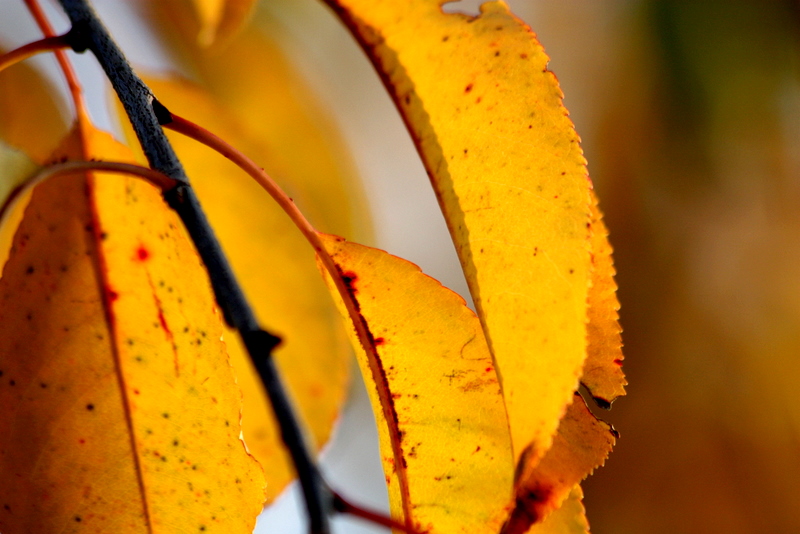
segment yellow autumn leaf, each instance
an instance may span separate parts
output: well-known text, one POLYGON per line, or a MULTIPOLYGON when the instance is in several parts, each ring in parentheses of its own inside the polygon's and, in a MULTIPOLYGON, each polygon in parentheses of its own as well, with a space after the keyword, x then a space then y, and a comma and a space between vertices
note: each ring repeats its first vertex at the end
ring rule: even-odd
POLYGON ((528 458, 540 458, 549 448, 560 419, 577 386, 586 353, 587 296, 590 270, 589 215, 589 181, 578 138, 562 104, 562 94, 554 76, 546 68, 548 58, 528 27, 510 13, 503 2, 486 2, 477 17, 442 13, 440 0, 416 0, 400 3, 389 0, 328 0, 371 58, 404 117, 427 168, 449 226, 500 376, 516 460, 526 451, 528 458))
MULTIPOLYGON (((313 252, 291 222, 258 185, 227 159, 186 137, 169 132, 169 137, 188 174, 232 266, 261 323, 285 340, 275 351, 275 359, 294 401, 317 449, 321 448, 328 440, 347 393, 351 353, 347 339, 328 294, 315 266, 313 252)), ((226 328, 229 351, 244 395, 243 432, 248 447, 264 467, 268 484, 268 501, 276 497, 295 476, 263 386, 244 348, 232 330, 226 328)), ((147 78, 147 82, 163 104, 178 114, 190 117, 247 153, 259 155, 260 165, 270 168, 273 148, 261 138, 253 135, 207 90, 183 80, 147 78)), ((346 225, 347 214, 341 214, 342 226, 346 225)))
MULTIPOLYGON (((492 360, 478 319, 459 296, 424 274, 413 264, 380 250, 348 242, 335 236, 321 235, 324 245, 344 279, 361 316, 371 330, 367 347, 351 332, 361 368, 367 382, 378 425, 382 457, 393 516, 408 520, 426 533, 497 533, 509 509, 514 470, 507 419, 492 360), (371 380, 373 363, 378 365, 380 380, 371 380), (390 400, 390 406, 382 406, 378 389, 390 400)), ((350 318, 339 299, 340 309, 348 322, 350 318)), ((327 277, 332 293, 338 298, 333 282, 327 277)))
MULTIPOLYGON (((149 5, 155 13, 165 38, 202 85, 225 110, 227 115, 235 118, 239 132, 260 143, 259 152, 251 154, 283 188, 315 226, 329 232, 355 239, 363 239, 371 234, 368 211, 354 166, 325 109, 312 93, 303 79, 281 51, 274 39, 255 28, 248 27, 229 42, 222 54, 196 47, 176 35, 174 29, 184 23, 173 2, 154 2, 149 5)), ((190 112, 186 117, 194 119, 190 112)))
POLYGON ((627 383, 621 368, 623 357, 622 350, 621 331, 618 312, 620 306, 616 295, 617 287, 614 277, 616 273, 613 265, 612 250, 608 240, 608 231, 603 221, 596 197, 592 191, 591 216, 592 269, 591 278, 592 283, 588 297, 588 347, 581 380, 599 405, 609 408, 616 398, 625 394, 624 387, 627 383))
POLYGON ((525 453, 517 469, 515 484, 515 507, 503 529, 502 534, 521 534, 528 531, 532 524, 539 523, 560 508, 576 486, 599 466, 603 465, 615 442, 617 435, 613 427, 597 419, 588 408, 580 394, 575 393, 573 399, 561 421, 552 446, 540 460, 529 461, 525 453))
MULTIPOLYGON (((26 154, 6 144, 0 139, 0 190, 0 205, 7 200, 13 190, 24 183, 26 178, 32 174, 36 166, 26 154)), ((5 223, 0 228, 0 269, 7 260, 15 230, 21 220, 23 213, 23 208, 26 202, 22 202, 9 213, 5 214, 5 223)))
MULTIPOLYGON (((20 185, 33 171, 33 164, 43 165, 67 131, 67 124, 61 112, 62 104, 60 95, 48 80, 27 64, 18 64, 0 73, 0 170, 0 202, 4 201, 12 189, 20 185)), ((0 268, 5 264, 15 229, 19 224, 26 201, 23 200, 8 216, 7 224, 0 228, 0 268)))
MULTIPOLYGON (((40 165, 45 163, 68 130, 68 125, 63 114, 63 99, 48 80, 28 64, 21 63, 7 69, 0 73, 0 139, 12 147, 23 152, 35 162, 40 165)), ((6 51, 0 49, 0 54, 6 51)))
MULTIPOLYGON (((206 273, 177 216, 164 203, 157 188, 136 179, 97 173, 56 178, 37 186, 14 239, 13 251, 0 279, 0 395, 0 499, 6 513, 0 514, 0 530, 5 534, 40 532, 124 532, 171 533, 181 529, 197 531, 251 532, 264 498, 264 478, 259 465, 246 451, 240 436, 239 407, 242 401, 226 353, 219 316, 206 273)), ((54 155, 58 158, 130 160, 132 156, 106 134, 92 128, 84 114, 79 112, 78 123, 54 155)))
MULTIPOLYGON (((220 40, 224 40, 233 34, 247 21, 255 6, 255 0, 172 0, 172 4, 185 11, 187 2, 194 11, 195 18, 183 16, 182 18, 192 27, 191 35, 196 40, 197 44, 203 47, 208 47, 220 40)), ((163 3, 167 0, 159 0, 163 3)))
POLYGON ((589 534, 589 525, 585 515, 585 510, 582 503, 583 495, 583 491, 579 485, 575 485, 571 490, 567 498, 559 509, 555 510, 543 523, 536 524, 527 531, 528 534, 589 534))

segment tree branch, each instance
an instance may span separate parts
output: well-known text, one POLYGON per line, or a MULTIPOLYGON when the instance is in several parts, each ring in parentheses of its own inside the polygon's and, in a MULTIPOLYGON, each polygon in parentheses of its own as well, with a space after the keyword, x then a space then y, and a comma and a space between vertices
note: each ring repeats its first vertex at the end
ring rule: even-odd
POLYGON ((72 24, 71 42, 75 52, 92 51, 105 72, 122 103, 151 167, 177 181, 178 185, 164 194, 165 200, 180 217, 195 245, 208 272, 215 296, 227 323, 238 330, 265 387, 281 431, 282 438, 292 457, 304 495, 309 516, 310 530, 313 534, 326 534, 330 532, 328 513, 333 509, 333 496, 325 484, 305 445, 302 433, 272 358, 272 351, 280 341, 278 337, 261 329, 237 282, 183 169, 160 125, 165 109, 160 105, 144 82, 137 76, 86 0, 59 0, 72 24))

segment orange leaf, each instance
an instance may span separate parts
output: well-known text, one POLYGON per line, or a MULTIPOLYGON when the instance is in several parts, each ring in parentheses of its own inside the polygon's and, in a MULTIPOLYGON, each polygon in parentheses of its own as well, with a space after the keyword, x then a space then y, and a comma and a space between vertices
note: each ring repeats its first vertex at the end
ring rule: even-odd
POLYGON ((539 458, 549 449, 560 419, 577 386, 586 353, 587 297, 590 271, 589 214, 589 181, 578 139, 561 101, 562 95, 555 78, 546 68, 548 58, 530 30, 500 2, 486 2, 479 17, 441 13, 442 0, 417 0, 400 3, 390 0, 327 0, 357 37, 371 58, 404 117, 427 168, 449 226, 500 376, 510 427, 515 458, 539 458))
POLYGON ((615 273, 612 256, 612 249, 608 241, 608 231, 602 219, 596 196, 592 193, 592 273, 591 277, 592 283, 588 297, 588 347, 581 380, 599 405, 609 408, 616 398, 625 394, 624 387, 627 383, 621 368, 623 358, 618 311, 620 306, 616 295, 617 287, 614 277, 615 273))
POLYGON ((223 42, 230 38, 249 20, 255 7, 255 0, 157 0, 162 4, 170 4, 181 13, 182 22, 181 27, 196 44, 202 47, 206 47, 223 42), (192 11, 195 17, 187 16, 187 11, 192 11))
MULTIPOLYGON (((320 235, 327 249, 348 285, 349 292, 370 329, 369 340, 364 344, 351 333, 377 418, 382 456, 393 514, 404 518, 427 532, 497 533, 508 510, 513 476, 513 461, 505 411, 490 353, 478 319, 460 297, 420 271, 417 266, 383 251, 347 242, 335 236, 320 235), (391 400, 389 407, 381 404, 379 390, 391 400), (377 381, 371 380, 373 364, 379 368, 377 381)), ((334 296, 338 297, 331 280, 327 277, 334 296)), ((348 316, 340 300, 340 311, 348 316)))
MULTIPOLYGON (((0 73, 0 151, 0 167, 2 171, 0 178, 0 202, 6 199, 9 192, 33 172, 33 163, 41 165, 51 156, 52 152, 67 132, 67 124, 62 115, 60 95, 43 76, 26 64, 18 64, 0 73)), ((27 200, 23 199, 9 215, 7 223, 0 230, 0 266, 5 265, 15 230, 19 224, 27 200)))
POLYGON ((9 145, 23 152, 35 162, 41 165, 48 159, 62 138, 66 135, 68 127, 63 114, 63 99, 48 80, 27 64, 20 63, 0 73, 0 138, 9 145))
POLYGON ((575 485, 571 490, 567 498, 561 506, 551 514, 547 518, 544 522, 532 526, 527 532, 527 534, 589 534, 589 525, 585 515, 585 510, 582 503, 583 495, 582 489, 579 485, 575 485))
MULTIPOLYGON (((263 474, 240 440, 239 409, 241 402, 222 339, 221 321, 204 269, 177 216, 166 207, 155 187, 138 180, 110 174, 55 178, 36 187, 15 238, 13 251, 0 280, 0 403, 4 407, 0 415, 0 529, 4 534, 75 531, 168 533, 180 527, 197 531, 214 528, 229 532, 251 532, 264 498, 263 474)), ((107 134, 94 130, 81 113, 78 124, 56 153, 56 157, 130 159, 130 155, 107 134)))
POLYGON ((515 485, 516 506, 503 530, 503 534, 521 534, 528 531, 531 524, 539 523, 552 512, 560 508, 574 487, 605 462, 615 442, 617 435, 612 426, 597 419, 588 408, 580 395, 576 393, 561 422, 552 446, 540 461, 527 462, 527 454, 523 453, 522 459, 518 467, 515 485))

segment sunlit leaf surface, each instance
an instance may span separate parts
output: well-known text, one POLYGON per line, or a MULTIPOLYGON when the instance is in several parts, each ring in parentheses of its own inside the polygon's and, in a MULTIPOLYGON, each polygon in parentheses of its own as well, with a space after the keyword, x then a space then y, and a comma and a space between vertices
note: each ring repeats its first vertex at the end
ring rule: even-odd
POLYGON ((439 0, 418 0, 401 3, 390 0, 327 0, 354 33, 377 68, 404 117, 426 165, 446 217, 497 366, 508 413, 515 458, 540 458, 550 446, 558 423, 577 386, 586 352, 587 295, 590 275, 589 181, 577 137, 561 101, 561 92, 554 76, 546 68, 548 59, 529 28, 510 13, 502 2, 484 3, 479 17, 442 13, 439 0))
POLYGON ((334 236, 323 236, 325 245, 348 284, 348 288, 370 330, 368 349, 378 361, 380 380, 375 382, 361 341, 353 338, 375 410, 392 512, 397 517, 407 517, 426 532, 457 533, 497 533, 509 508, 513 478, 513 464, 506 416, 492 360, 478 319, 460 297, 420 271, 417 266, 380 250, 350 243, 334 236), (387 419, 377 393, 378 388, 386 390, 392 400, 387 419))
MULTIPOLYGON (((3 533, 62 532, 251 532, 264 498, 264 479, 260 467, 247 453, 240 437, 239 410, 241 400, 222 340, 221 321, 203 268, 177 217, 164 204, 157 189, 134 178, 100 175, 56 178, 37 187, 14 239, 14 248, 0 280, 0 434, 0 529, 3 533)), ((130 160, 131 156, 106 134, 93 129, 82 114, 78 125, 55 153, 55 157, 130 160)))

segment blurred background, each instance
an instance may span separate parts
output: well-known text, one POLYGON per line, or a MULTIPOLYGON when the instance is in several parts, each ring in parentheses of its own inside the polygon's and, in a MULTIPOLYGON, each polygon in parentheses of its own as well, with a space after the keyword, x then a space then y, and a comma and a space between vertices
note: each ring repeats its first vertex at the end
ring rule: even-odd
MULTIPOLYGON (((795 384, 800 374, 800 6, 795 0, 509 0, 512 10, 532 26, 550 56, 583 145, 615 249, 629 391, 606 415, 622 435, 607 464, 585 483, 587 515, 595 533, 800 533, 800 402, 795 384)), ((362 178, 374 222, 373 244, 414 262, 449 287, 464 293, 465 285, 426 176, 401 121, 363 54, 335 18, 314 0, 273 0, 261 3, 256 18, 280 43, 317 95, 340 130, 362 178)), ((352 397, 323 463, 334 485, 359 502, 385 508, 386 499, 369 408, 361 384, 354 384, 352 397)), ((134 62, 154 68, 169 68, 171 58, 137 20, 140 4, 107 0, 94 3, 134 62)), ((290 489, 261 519, 256 532, 303 533, 295 492, 290 489)), ((0 23, 5 47, 22 44, 35 32, 17 1, 0 0, 0 23)), ((466 1, 445 5, 446 10, 475 13, 480 2, 466 1)), ((380 532, 357 522, 339 523, 338 532, 380 532)), ((101 82, 90 58, 79 58, 82 73, 101 82)), ((99 123, 114 126, 102 105, 92 109, 99 123)), ((52 62, 39 61, 43 69, 53 72, 52 62)))

